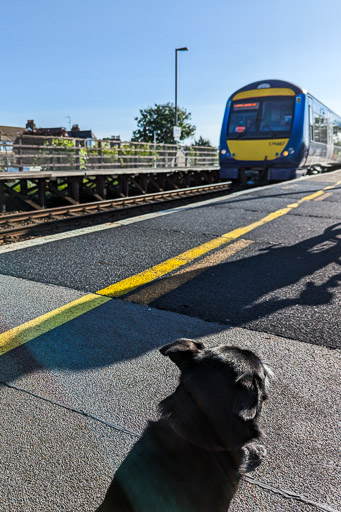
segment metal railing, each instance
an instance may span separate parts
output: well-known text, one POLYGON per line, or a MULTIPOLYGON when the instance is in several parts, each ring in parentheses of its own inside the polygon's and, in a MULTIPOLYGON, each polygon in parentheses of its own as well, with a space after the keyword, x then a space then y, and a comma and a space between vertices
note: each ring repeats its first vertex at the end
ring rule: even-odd
POLYGON ((23 136, 15 143, 0 140, 0 172, 38 171, 111 171, 115 169, 183 168, 210 167, 218 166, 218 152, 216 148, 199 146, 192 146, 131 142, 124 142, 113 140, 82 139, 59 137, 30 136, 23 136))

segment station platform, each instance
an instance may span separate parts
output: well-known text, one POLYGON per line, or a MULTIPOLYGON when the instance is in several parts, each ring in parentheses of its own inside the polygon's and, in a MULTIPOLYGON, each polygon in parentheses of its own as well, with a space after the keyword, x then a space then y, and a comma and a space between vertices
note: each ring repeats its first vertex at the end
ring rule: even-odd
POLYGON ((173 189, 215 183, 219 181, 218 149, 213 147, 131 142, 122 142, 118 140, 85 139, 24 134, 13 142, 1 142, 0 147, 0 205, 8 211, 19 209, 40 209, 54 206, 57 201, 63 204, 75 204, 97 200, 102 200, 141 194, 166 191, 173 189))
POLYGON ((54 205, 56 201, 63 204, 78 204, 82 202, 94 201, 158 192, 215 183, 219 182, 219 165, 208 165, 204 166, 148 167, 130 167, 106 169, 94 168, 81 170, 76 169, 41 171, 9 172, 0 172, 0 203, 8 212, 17 208, 32 209, 41 209, 54 205))
POLYGON ((83 512, 97 509, 117 467, 140 436, 148 420, 158 418, 157 404, 175 389, 179 370, 158 352, 160 347, 183 336, 200 340, 208 347, 224 343, 254 350, 273 368, 275 375, 262 420, 268 456, 257 470, 244 478, 230 508, 231 512, 293 512, 339 511, 340 493, 338 407, 340 357, 339 330, 340 279, 341 171, 254 190, 113 223, 0 247, 0 420, 2 435, 2 473, 0 511, 83 512))

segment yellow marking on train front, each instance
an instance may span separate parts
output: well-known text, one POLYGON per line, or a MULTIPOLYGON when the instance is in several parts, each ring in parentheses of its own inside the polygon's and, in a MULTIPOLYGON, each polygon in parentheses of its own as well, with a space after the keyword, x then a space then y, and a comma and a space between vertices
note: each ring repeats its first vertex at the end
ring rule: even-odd
POLYGON ((237 140, 227 139, 227 146, 233 158, 238 161, 255 161, 274 160, 278 158, 290 139, 285 139, 276 139, 254 140, 237 140))
POLYGON ((101 305, 110 300, 109 298, 99 296, 95 294, 89 294, 83 297, 58 308, 0 334, 0 355, 5 353, 27 342, 68 322, 101 305))
POLYGON ((258 97, 275 96, 295 96, 295 92, 291 89, 287 88, 265 88, 263 89, 257 89, 245 91, 236 94, 232 99, 232 100, 252 98, 258 97))

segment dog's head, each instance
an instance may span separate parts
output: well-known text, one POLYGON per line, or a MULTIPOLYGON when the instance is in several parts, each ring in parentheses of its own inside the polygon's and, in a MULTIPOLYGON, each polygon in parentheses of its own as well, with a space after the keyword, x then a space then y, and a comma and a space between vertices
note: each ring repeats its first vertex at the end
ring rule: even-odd
POLYGON ((175 431, 193 443, 211 449, 238 449, 246 443, 260 436, 257 420, 261 411, 263 402, 267 397, 269 382, 272 372, 268 366, 255 354, 248 350, 222 345, 212 348, 205 348, 203 343, 187 339, 180 339, 175 342, 165 346, 160 349, 161 354, 169 357, 181 370, 180 383, 175 393, 168 397, 160 404, 162 412, 169 420, 175 431))

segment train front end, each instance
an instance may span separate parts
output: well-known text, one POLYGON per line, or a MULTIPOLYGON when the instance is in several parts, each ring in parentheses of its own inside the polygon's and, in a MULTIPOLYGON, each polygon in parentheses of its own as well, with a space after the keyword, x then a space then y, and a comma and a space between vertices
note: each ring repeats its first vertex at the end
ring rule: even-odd
POLYGON ((308 135, 305 128, 306 95, 304 91, 291 83, 278 80, 269 80, 253 83, 235 92, 228 100, 222 127, 219 152, 220 162, 220 178, 225 179, 230 179, 242 182, 261 182, 291 179, 296 176, 296 172, 307 155, 308 145, 308 135))

